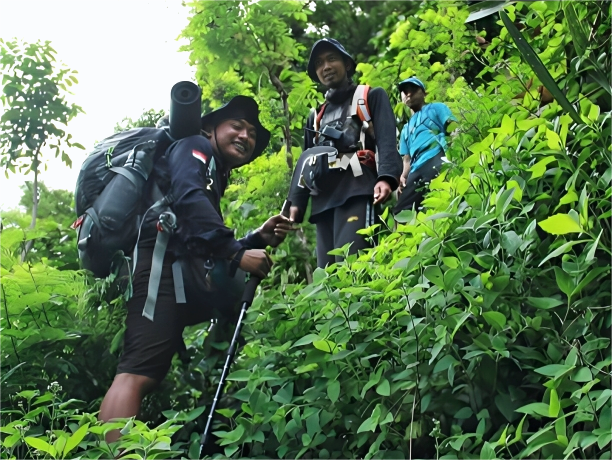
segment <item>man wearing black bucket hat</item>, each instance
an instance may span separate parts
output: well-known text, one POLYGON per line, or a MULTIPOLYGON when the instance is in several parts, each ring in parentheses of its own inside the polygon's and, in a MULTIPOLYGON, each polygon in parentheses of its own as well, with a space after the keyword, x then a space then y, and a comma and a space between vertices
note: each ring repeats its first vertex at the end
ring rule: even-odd
POLYGON ((395 119, 388 96, 383 89, 354 84, 351 78, 355 71, 356 63, 352 57, 336 39, 327 38, 317 41, 313 46, 308 63, 308 74, 314 81, 327 87, 324 105, 317 111, 312 111, 307 121, 305 132, 305 151, 297 162, 289 194, 292 221, 299 223, 303 220, 308 201, 312 195, 311 222, 317 226, 317 260, 319 268, 338 261, 340 257, 328 255, 329 251, 351 242, 350 253, 354 253, 369 246, 365 238, 356 232, 374 223, 377 205, 387 200, 397 186, 401 172, 401 160, 397 151, 395 119))
MULTIPOLYGON (((225 226, 220 212, 220 200, 226 188, 229 171, 251 162, 264 151, 271 135, 260 123, 258 104, 250 97, 236 96, 229 103, 202 117, 202 135, 189 136, 175 142, 165 151, 157 182, 166 183, 166 193, 173 198, 171 208, 176 218, 176 228, 163 259, 157 297, 150 317, 143 316, 148 294, 149 278, 153 277, 155 255, 151 239, 140 241, 133 282, 133 295, 128 302, 124 347, 115 378, 101 405, 100 420, 107 420, 138 415, 143 398, 163 380, 170 367, 172 356, 183 348, 182 333, 186 326, 224 317, 232 320, 237 311, 231 310, 240 299, 240 284, 244 290, 244 271, 261 278, 265 277, 271 268, 271 261, 265 250, 267 246, 277 247, 292 227, 287 218, 279 215, 269 218, 260 228, 239 240, 235 239, 233 231, 225 226)), ((119 431, 107 434, 107 442, 119 438, 119 431)))

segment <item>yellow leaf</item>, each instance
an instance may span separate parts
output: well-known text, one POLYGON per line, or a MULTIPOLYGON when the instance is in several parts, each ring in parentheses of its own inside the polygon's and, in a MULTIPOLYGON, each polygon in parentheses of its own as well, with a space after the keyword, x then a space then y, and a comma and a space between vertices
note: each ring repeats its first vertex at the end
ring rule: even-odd
POLYGON ((537 162, 527 170, 532 172, 531 180, 543 176, 546 171, 546 166, 551 162, 555 161, 555 156, 548 156, 537 162))
POLYGON ((507 182, 507 189, 509 189, 514 188, 514 192, 513 197, 516 201, 520 202, 522 200, 523 192, 520 186, 517 181, 511 180, 507 182))
POLYGON ((566 195, 563 196, 560 200, 560 205, 571 203, 577 201, 578 201, 578 196, 574 189, 572 188, 571 188, 566 195))
POLYGON ((550 234, 557 235, 561 235, 571 233, 581 233, 583 230, 579 223, 574 220, 569 214, 556 214, 538 223, 539 226, 545 231, 550 234))
POLYGON ((547 129, 546 134, 547 139, 548 147, 553 150, 561 150, 562 148, 561 140, 558 134, 555 132, 549 129, 547 129))

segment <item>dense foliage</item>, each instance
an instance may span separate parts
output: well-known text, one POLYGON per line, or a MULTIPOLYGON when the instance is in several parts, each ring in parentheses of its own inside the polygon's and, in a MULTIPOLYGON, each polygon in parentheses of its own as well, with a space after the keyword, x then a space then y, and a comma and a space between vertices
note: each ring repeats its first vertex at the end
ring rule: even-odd
MULTIPOLYGON (((472 9, 458 2, 197 2, 185 33, 191 40, 192 58, 210 108, 239 93, 252 94, 263 103, 265 124, 285 141, 272 146, 270 153, 233 174, 223 204, 228 224, 242 234, 279 210, 287 190, 290 160, 298 156, 301 121, 322 96, 303 72, 309 44, 332 24, 367 24, 368 41, 355 31, 328 32, 348 41, 348 50, 360 58, 358 81, 388 89, 401 127, 408 116, 393 87, 398 80, 416 73, 428 83, 428 101, 445 101, 458 118, 460 129, 450 142, 449 164, 431 186, 424 213, 403 212, 395 222, 387 209, 367 234, 380 239, 376 247, 326 269, 311 270, 314 235, 308 223, 274 252, 275 267, 251 307, 242 333, 247 341, 233 367, 215 422, 215 444, 206 454, 236 458, 610 458, 612 430, 611 349, 612 316, 610 283, 612 188, 609 52, 610 4, 597 2, 511 2, 492 18, 465 23, 472 9), (346 15, 333 16, 334 4, 346 15)), ((147 399, 141 419, 100 424, 94 414, 112 378, 122 335, 122 297, 114 291, 112 280, 96 281, 51 257, 52 251, 68 255, 41 224, 32 231, 15 216, 2 221, 2 458, 108 458, 126 448, 126 458, 196 458, 206 410, 211 401, 227 343, 218 343, 203 324, 185 332, 189 362, 176 360, 161 390, 147 399), (105 430, 122 427, 123 438, 109 447, 103 440, 105 430), (35 240, 35 252, 24 262, 19 258, 24 242, 35 240)))

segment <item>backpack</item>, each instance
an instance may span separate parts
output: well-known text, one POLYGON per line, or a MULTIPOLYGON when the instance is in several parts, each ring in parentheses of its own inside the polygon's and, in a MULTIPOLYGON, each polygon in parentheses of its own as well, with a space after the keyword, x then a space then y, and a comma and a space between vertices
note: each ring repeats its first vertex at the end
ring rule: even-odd
MULTIPOLYGON (((169 184, 162 184, 166 172, 165 151, 174 142, 165 129, 149 128, 137 128, 108 137, 96 145, 83 164, 77 180, 75 195, 77 220, 72 227, 78 230, 77 246, 81 265, 100 278, 108 276, 133 254, 132 271, 136 269, 138 241, 142 238, 156 237, 146 299, 142 314, 153 322, 164 257, 170 238, 176 226, 176 217, 169 206, 174 202, 172 196, 161 191, 167 189, 169 184), (142 204, 148 198, 156 201, 146 209, 142 204)), ((204 295, 220 304, 224 301, 238 302, 245 287, 235 280, 228 280, 226 274, 230 272, 229 262, 224 260, 215 261, 183 256, 175 261, 172 267, 177 303, 186 303, 187 298, 200 298, 204 295), (226 292, 221 292, 218 287, 224 287, 226 292)), ((207 177, 214 176, 216 167, 214 158, 208 163, 207 177)), ((239 271, 244 274, 240 269, 234 268, 231 278, 239 271)))
MULTIPOLYGON (((365 133, 368 132, 373 138, 374 136, 373 128, 367 98, 370 89, 370 85, 358 85, 353 96, 350 112, 350 117, 357 116, 361 122, 365 124, 361 134, 361 138, 362 148, 365 148, 365 133)), ((321 119, 322 119, 327 103, 324 103, 315 114, 314 127, 315 131, 319 131, 321 119)))
POLYGON ((162 194, 156 183, 151 184, 149 179, 156 163, 173 141, 164 129, 152 128, 136 128, 110 136, 97 144, 82 165, 76 184, 75 197, 77 219, 73 226, 78 232, 77 244, 79 257, 83 268, 90 270, 97 277, 107 277, 118 259, 132 254, 139 238, 142 224, 145 218, 159 220, 160 215, 169 210, 171 198, 162 194), (152 189, 156 202, 148 209, 144 210, 142 204, 146 190, 152 189))
MULTIPOLYGON (((378 154, 366 149, 365 144, 365 137, 366 133, 375 139, 374 129, 367 99, 369 91, 371 87, 368 85, 358 85, 353 96, 349 116, 353 117, 357 116, 362 123, 362 128, 360 134, 360 141, 362 150, 357 151, 357 156, 359 163, 375 171, 377 170, 378 154)), ((314 129, 317 133, 320 129, 320 123, 328 103, 324 103, 317 113, 315 110, 314 129)), ((356 176, 361 175, 358 163, 351 166, 356 176)), ((315 140, 319 138, 316 133, 315 140)), ((344 168, 349 166, 345 163, 344 168)))

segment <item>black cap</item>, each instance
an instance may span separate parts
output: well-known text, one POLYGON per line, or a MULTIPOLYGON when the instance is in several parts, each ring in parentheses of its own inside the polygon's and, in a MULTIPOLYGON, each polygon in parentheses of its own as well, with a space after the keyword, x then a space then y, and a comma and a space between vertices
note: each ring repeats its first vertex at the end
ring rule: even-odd
POLYGON ((317 83, 321 83, 317 75, 315 70, 314 57, 319 50, 323 47, 333 47, 352 62, 353 66, 352 70, 348 73, 349 77, 353 74, 356 68, 356 63, 353 58, 338 41, 332 38, 324 38, 317 41, 312 47, 308 63, 307 70, 308 74, 311 79, 317 83))
POLYGON ((201 117, 202 127, 209 126, 216 126, 223 121, 230 119, 243 119, 252 124, 256 129, 256 141, 253 153, 249 161, 251 161, 260 156, 268 145, 270 138, 270 132, 262 126, 259 120, 259 110, 257 102, 253 98, 246 96, 241 95, 233 97, 230 101, 219 108, 201 117))

